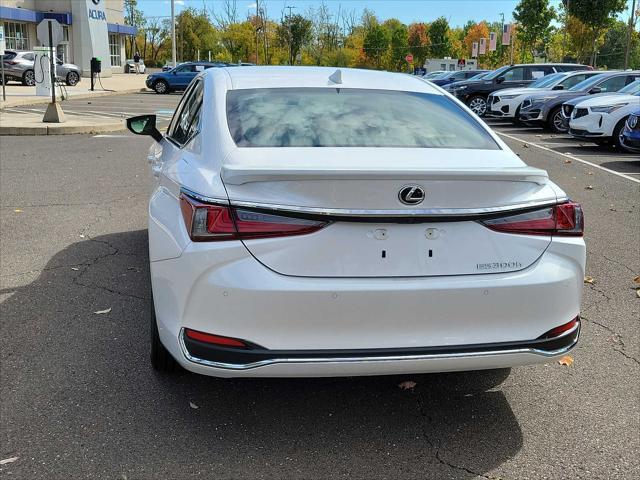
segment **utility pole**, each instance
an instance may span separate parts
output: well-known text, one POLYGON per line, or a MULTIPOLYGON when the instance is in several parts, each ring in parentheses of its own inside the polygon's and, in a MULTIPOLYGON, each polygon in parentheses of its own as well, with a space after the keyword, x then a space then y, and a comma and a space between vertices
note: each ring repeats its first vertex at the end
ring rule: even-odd
POLYGON ((288 25, 289 29, 289 55, 290 65, 292 65, 294 60, 292 57, 292 41, 293 41, 291 25, 291 15, 292 17, 291 10, 297 7, 293 6, 286 6, 285 8, 289 10, 289 14, 287 18, 288 25))
POLYGON ((171 26, 172 48, 172 60, 173 66, 174 68, 177 64, 176 42, 175 21, 175 0, 171 0, 171 26))
POLYGON ((636 0, 633 0, 632 3, 627 35, 627 41, 626 45, 625 54, 624 69, 626 70, 628 68, 629 60, 630 49, 631 45, 632 33, 635 22, 634 18, 635 10, 636 0))
POLYGON ((501 12, 499 15, 501 16, 501 28, 499 45, 500 47, 499 53, 500 57, 500 61, 502 61, 503 50, 504 50, 502 43, 502 38, 504 31, 504 13, 501 12))
POLYGON ((256 65, 259 65, 259 36, 260 26, 258 23, 260 17, 260 13, 259 8, 260 0, 256 0, 256 28, 255 32, 256 42, 256 65))

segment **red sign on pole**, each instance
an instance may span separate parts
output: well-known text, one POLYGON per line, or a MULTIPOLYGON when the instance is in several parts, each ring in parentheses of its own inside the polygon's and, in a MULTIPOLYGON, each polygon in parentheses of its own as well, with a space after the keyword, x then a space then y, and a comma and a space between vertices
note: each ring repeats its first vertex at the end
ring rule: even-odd
POLYGON ((412 63, 414 59, 413 55, 411 54, 407 54, 405 58, 405 59, 408 63, 412 63))

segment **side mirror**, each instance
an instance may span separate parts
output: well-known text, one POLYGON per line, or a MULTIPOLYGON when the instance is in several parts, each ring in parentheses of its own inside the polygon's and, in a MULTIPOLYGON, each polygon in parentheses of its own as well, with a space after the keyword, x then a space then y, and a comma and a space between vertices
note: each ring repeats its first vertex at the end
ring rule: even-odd
POLYGON ((500 76, 496 78, 496 83, 499 84, 503 83, 505 80, 506 79, 502 76, 500 76))
POLYGON ((564 90, 564 86, 562 85, 556 85, 551 89, 554 90, 564 90))
POLYGON ((597 94, 602 92, 602 88, 597 86, 594 86, 589 92, 589 94, 597 94))
POLYGON ((164 138, 161 132, 156 127, 156 115, 149 115, 144 115, 128 118, 126 122, 128 130, 137 135, 145 135, 150 136, 159 143, 164 138))

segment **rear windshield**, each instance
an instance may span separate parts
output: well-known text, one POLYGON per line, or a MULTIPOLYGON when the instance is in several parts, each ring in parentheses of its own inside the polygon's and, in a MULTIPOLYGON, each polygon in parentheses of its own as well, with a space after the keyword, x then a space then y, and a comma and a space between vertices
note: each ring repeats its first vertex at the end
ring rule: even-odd
POLYGON ((420 148, 499 149, 498 145, 477 120, 446 96, 415 92, 357 89, 315 88, 273 88, 267 89, 230 90, 227 95, 227 118, 231 135, 238 147, 373 147, 420 148))

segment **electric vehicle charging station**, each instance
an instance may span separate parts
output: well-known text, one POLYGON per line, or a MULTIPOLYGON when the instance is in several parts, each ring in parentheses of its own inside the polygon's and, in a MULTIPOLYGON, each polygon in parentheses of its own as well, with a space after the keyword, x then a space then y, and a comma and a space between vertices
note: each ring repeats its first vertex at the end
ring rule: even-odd
MULTIPOLYGON (((51 97, 52 93, 51 92, 52 85, 51 84, 51 73, 50 68, 51 62, 49 48, 47 47, 34 47, 35 58, 34 61, 34 74, 36 90, 36 96, 46 96, 51 97)), ((54 60, 54 66, 55 64, 55 58, 54 60)))

